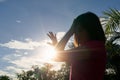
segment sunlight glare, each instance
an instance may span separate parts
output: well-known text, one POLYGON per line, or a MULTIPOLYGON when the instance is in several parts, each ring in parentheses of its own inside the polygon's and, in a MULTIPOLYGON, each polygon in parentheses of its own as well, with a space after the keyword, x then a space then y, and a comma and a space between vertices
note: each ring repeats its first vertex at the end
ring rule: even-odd
POLYGON ((50 46, 48 46, 43 49, 42 50, 42 55, 43 61, 47 62, 51 62, 54 57, 56 56, 56 49, 55 51, 54 47, 50 46))

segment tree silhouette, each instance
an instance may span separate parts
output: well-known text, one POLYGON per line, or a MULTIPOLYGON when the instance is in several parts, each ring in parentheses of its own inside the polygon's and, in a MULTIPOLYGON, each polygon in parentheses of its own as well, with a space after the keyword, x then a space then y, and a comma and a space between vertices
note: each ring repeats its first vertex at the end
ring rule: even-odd
POLYGON ((2 75, 1 77, 0 75, 0 80, 10 80, 10 77, 6 75, 2 75))
POLYGON ((34 69, 32 70, 26 71, 22 71, 22 73, 17 73, 17 76, 18 80, 69 80, 69 66, 67 64, 63 64, 61 67, 61 69, 57 71, 53 70, 51 70, 53 66, 54 65, 48 64, 50 63, 45 63, 44 66, 39 68, 39 66, 35 66, 31 67, 34 69))
POLYGON ((108 69, 110 70, 108 71, 113 70, 111 74, 107 73, 105 75, 105 80, 120 80, 120 76, 119 78, 120 74, 120 47, 119 43, 118 45, 116 41, 120 39, 120 12, 116 9, 112 9, 110 8, 109 10, 102 12, 104 13, 107 18, 108 16, 107 22, 105 19, 105 24, 104 24, 106 36, 107 36, 106 48, 107 52, 107 61, 106 70, 108 69))

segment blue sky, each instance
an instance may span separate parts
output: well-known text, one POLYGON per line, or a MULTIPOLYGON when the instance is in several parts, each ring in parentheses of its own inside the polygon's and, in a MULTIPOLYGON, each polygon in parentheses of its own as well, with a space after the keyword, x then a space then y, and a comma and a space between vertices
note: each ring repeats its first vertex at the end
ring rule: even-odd
MULTIPOLYGON (((34 65, 40 63, 38 55, 38 50, 41 50, 47 46, 45 43, 48 41, 49 41, 47 35, 45 34, 49 31, 52 31, 56 33, 59 38, 69 29, 71 25, 74 18, 80 14, 89 11, 91 11, 95 13, 99 16, 105 16, 101 13, 104 11, 109 9, 110 8, 115 8, 119 10, 120 10, 120 4, 119 6, 120 1, 118 0, 110 0, 112 1, 104 0, 0 0, 0 47, 0 73, 6 74, 10 74, 11 72, 12 76, 15 72, 22 70, 20 69, 26 69, 31 67, 31 65, 34 65), (36 58, 36 60, 34 59, 32 58, 36 58), (25 66, 22 65, 26 64, 25 65, 25 66)), ((43 53, 39 54, 42 55, 42 54, 43 53)))

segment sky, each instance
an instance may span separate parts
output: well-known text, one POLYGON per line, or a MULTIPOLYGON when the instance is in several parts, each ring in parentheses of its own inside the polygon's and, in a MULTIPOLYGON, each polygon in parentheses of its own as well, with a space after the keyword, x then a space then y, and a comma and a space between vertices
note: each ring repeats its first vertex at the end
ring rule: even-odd
POLYGON ((43 54, 44 50, 48 48, 47 42, 51 41, 50 40, 46 34, 50 31, 52 31, 56 33, 58 38, 60 39, 70 27, 74 18, 83 13, 89 11, 93 12, 99 16, 104 16, 102 12, 106 10, 109 10, 109 8, 115 8, 119 10, 120 10, 119 0, 87 0, 0 0, 0 76, 2 73, 2 75, 6 74, 12 76, 17 72, 31 68, 32 65, 36 65, 44 63, 43 62, 41 57, 43 54))

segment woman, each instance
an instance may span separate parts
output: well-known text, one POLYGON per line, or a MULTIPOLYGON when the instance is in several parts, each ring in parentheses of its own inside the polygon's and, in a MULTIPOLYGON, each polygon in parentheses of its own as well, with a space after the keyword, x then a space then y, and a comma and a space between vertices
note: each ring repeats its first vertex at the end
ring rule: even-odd
POLYGON ((56 48, 58 52, 57 53, 57 57, 55 59, 56 61, 69 62, 71 64, 70 79, 71 80, 103 80, 104 73, 106 60, 105 42, 106 38, 105 37, 104 32, 100 23, 99 19, 94 13, 89 12, 82 14, 77 17, 73 22, 72 26, 62 39, 57 43, 57 40, 56 35, 55 35, 51 32, 50 31, 48 35, 52 41, 52 44, 55 45, 56 48), (72 35, 74 35, 74 43, 75 47, 72 49, 68 50, 64 50, 66 44, 72 35))

